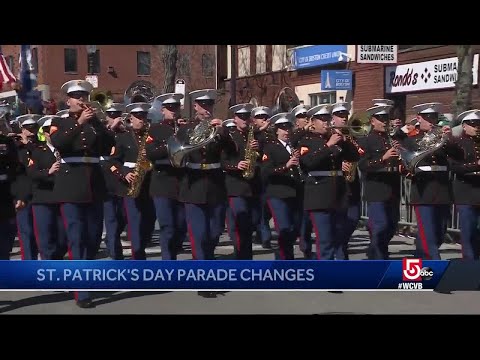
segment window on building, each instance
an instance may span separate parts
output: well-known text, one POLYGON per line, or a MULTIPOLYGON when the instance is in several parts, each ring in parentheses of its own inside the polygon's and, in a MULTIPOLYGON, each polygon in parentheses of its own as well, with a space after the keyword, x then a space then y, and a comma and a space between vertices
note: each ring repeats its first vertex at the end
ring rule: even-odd
POLYGON ((13 74, 15 74, 15 70, 14 66, 15 64, 14 57, 12 56, 7 56, 5 59, 8 66, 13 74))
POLYGON ((137 51, 137 75, 141 75, 145 76, 146 75, 150 75, 151 67, 151 57, 150 52, 137 51))
POLYGON ((202 57, 202 73, 204 77, 212 77, 214 74, 214 65, 215 67, 214 55, 210 54, 203 54, 202 57))
POLYGON ((257 74, 266 72, 266 45, 256 45, 256 72, 257 74))
POLYGON ((238 60, 238 76, 242 77, 245 76, 249 76, 250 74, 250 46, 239 47, 237 52, 238 60))
POLYGON ((310 104, 312 107, 317 105, 324 104, 334 104, 336 101, 336 93, 335 91, 333 92, 324 92, 320 93, 312 94, 309 95, 310 99, 310 104))
POLYGON ((96 50, 95 54, 91 55, 87 54, 88 73, 91 74, 100 74, 100 50, 96 50), (90 56, 92 56, 92 60, 90 63, 90 56))
POLYGON ((65 48, 64 51, 64 71, 67 73, 71 72, 75 74, 78 70, 77 57, 77 49, 71 48, 65 48))
POLYGON ((177 71, 178 75, 182 77, 186 77, 190 76, 190 55, 188 54, 180 54, 177 61, 177 71))
POLYGON ((33 71, 34 73, 38 73, 38 50, 36 47, 31 49, 32 61, 33 71))

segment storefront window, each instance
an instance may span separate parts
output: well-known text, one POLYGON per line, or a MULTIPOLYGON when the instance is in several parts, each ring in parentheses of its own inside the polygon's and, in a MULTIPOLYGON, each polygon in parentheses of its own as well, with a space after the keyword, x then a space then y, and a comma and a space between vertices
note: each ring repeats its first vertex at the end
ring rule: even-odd
POLYGON ((310 104, 311 106, 315 106, 321 104, 334 104, 336 101, 336 93, 335 91, 333 92, 325 92, 314 94, 310 94, 310 104))

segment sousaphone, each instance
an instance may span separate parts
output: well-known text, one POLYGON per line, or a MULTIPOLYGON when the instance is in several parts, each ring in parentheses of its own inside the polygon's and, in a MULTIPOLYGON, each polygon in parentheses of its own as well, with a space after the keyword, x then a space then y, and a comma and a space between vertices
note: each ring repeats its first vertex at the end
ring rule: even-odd
POLYGON ((275 100, 275 104, 272 110, 272 116, 279 113, 285 112, 289 112, 301 103, 298 97, 293 89, 289 87, 284 87, 277 96, 275 100))

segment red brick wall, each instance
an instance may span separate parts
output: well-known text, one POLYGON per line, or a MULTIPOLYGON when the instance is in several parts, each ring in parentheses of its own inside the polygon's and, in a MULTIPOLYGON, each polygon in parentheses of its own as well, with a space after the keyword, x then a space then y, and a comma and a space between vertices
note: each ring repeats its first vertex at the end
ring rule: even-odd
MULTIPOLYGON (((112 91, 117 100, 123 100, 123 95, 127 87, 133 82, 140 79, 150 81, 161 91, 163 87, 164 70, 160 52, 157 46, 147 45, 98 45, 97 48, 100 52, 100 60, 99 89, 112 91), (137 51, 151 51, 151 76, 137 76, 137 51), (109 66, 113 66, 117 74, 116 78, 106 72, 109 66)), ((61 100, 63 96, 60 92, 60 87, 64 82, 75 79, 83 79, 87 73, 88 67, 88 60, 85 45, 36 45, 38 49, 38 83, 50 85, 50 95, 57 101, 61 100), (77 48, 78 73, 64 73, 64 51, 66 47, 77 48)), ((215 45, 178 45, 179 54, 190 54, 190 76, 182 76, 186 82, 186 92, 203 88, 215 88, 215 71, 213 76, 204 77, 202 70, 202 55, 206 53, 215 56, 215 45)), ((3 45, 2 50, 5 56, 14 55, 15 63, 14 74, 18 73, 18 57, 20 45, 3 45)))

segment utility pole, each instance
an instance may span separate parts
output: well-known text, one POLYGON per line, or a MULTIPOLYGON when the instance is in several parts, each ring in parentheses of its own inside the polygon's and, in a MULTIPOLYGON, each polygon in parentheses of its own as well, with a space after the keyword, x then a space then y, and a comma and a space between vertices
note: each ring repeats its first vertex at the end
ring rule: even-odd
POLYGON ((231 69, 230 90, 230 106, 236 105, 236 91, 237 69, 237 45, 231 45, 231 69))

